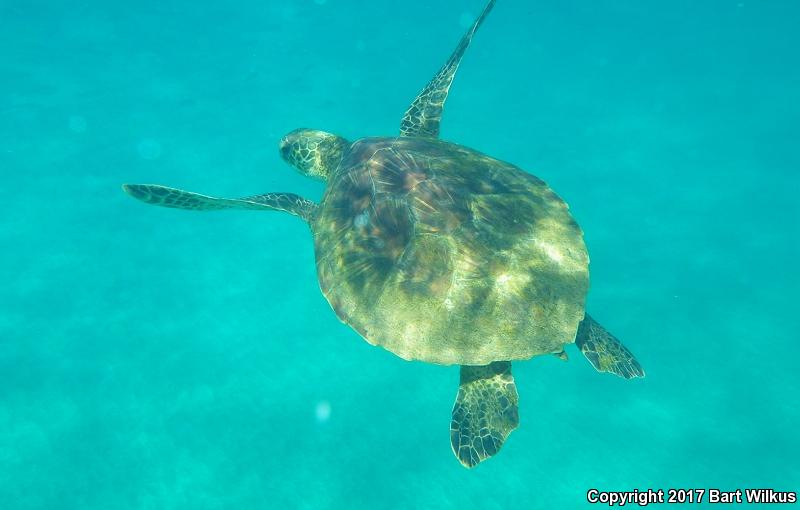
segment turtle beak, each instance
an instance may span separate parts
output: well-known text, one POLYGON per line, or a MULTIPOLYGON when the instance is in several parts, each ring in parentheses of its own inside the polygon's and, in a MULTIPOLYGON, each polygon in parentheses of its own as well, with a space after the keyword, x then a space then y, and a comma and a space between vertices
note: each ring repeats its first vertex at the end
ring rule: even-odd
POLYGON ((283 137, 279 144, 279 149, 281 157, 285 160, 288 160, 288 157, 291 150, 291 145, 287 137, 283 137))

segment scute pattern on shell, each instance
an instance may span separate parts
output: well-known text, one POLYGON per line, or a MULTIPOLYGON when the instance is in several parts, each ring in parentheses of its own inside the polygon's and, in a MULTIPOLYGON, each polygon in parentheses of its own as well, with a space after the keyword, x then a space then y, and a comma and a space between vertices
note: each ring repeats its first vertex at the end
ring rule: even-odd
POLYGON ((415 138, 370 138, 355 142, 332 177, 313 222, 318 275, 322 290, 339 317, 371 343, 382 346, 404 358, 443 364, 481 365, 500 360, 526 359, 539 354, 559 352, 565 343, 572 342, 584 312, 585 295, 588 288, 588 259, 582 236, 565 203, 540 180, 518 168, 463 147, 438 140, 415 138))

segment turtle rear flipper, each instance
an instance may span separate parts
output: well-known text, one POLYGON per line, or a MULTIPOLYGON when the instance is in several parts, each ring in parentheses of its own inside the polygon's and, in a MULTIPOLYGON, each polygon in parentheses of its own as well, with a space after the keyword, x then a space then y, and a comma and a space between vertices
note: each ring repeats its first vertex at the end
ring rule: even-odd
POLYGON ((289 193, 270 193, 247 197, 230 199, 213 197, 187 191, 159 185, 141 184, 125 184, 122 189, 132 197, 150 204, 166 207, 203 211, 231 209, 279 210, 291 213, 308 221, 316 207, 315 203, 297 195, 289 193))
POLYGON ((452 413, 452 419, 450 431, 452 448, 455 455, 465 467, 472 468, 482 461, 496 454, 500 449, 508 436, 518 425, 518 395, 511 371, 511 362, 499 361, 483 366, 461 366, 460 385, 452 413))
POLYGON ((462 58, 475 33, 495 4, 495 0, 489 0, 481 14, 461 39, 456 49, 448 60, 414 100, 406 112, 401 122, 401 136, 438 138, 442 111, 451 85, 462 58))
POLYGON ((579 326, 575 342, 583 354, 598 371, 613 373, 626 379, 645 376, 644 370, 629 350, 615 337, 587 314, 579 326))

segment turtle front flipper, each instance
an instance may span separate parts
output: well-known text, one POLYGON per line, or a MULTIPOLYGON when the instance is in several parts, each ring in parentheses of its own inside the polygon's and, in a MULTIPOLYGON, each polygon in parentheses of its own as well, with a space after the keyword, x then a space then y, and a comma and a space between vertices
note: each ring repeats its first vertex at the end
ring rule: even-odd
POLYGON ((518 425, 518 395, 511 371, 511 362, 499 361, 483 366, 461 366, 460 385, 453 409, 450 431, 452 450, 464 467, 471 468, 498 452, 508 436, 518 425))
POLYGON ((428 137, 437 138, 439 134, 440 122, 445 101, 461 60, 475 33, 495 4, 495 0, 490 0, 481 14, 462 38, 450 58, 414 100, 406 112, 401 122, 401 136, 410 137, 428 137))
POLYGON ((587 314, 579 326, 575 341, 575 343, 597 371, 613 373, 626 379, 645 376, 644 370, 629 350, 615 337, 587 314))
POLYGON ((272 193, 233 199, 212 197, 196 193, 159 185, 141 184, 125 184, 122 189, 132 197, 147 203, 165 207, 203 211, 230 209, 278 210, 287 212, 308 221, 316 208, 315 203, 297 195, 289 193, 272 193))

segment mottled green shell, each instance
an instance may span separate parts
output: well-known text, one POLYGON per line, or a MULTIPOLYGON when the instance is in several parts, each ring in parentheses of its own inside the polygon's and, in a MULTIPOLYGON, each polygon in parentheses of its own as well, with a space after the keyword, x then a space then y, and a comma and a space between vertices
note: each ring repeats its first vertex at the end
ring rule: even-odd
POLYGON ((513 166, 464 147, 433 139, 409 138, 368 138, 354 143, 333 175, 311 225, 314 233, 318 275, 322 291, 341 320, 355 328, 370 344, 380 345, 401 357, 442 364, 484 365, 493 361, 526 359, 539 354, 560 352, 564 344, 572 342, 584 313, 585 296, 588 289, 588 258, 581 231, 569 213, 567 206, 543 181, 513 166))

